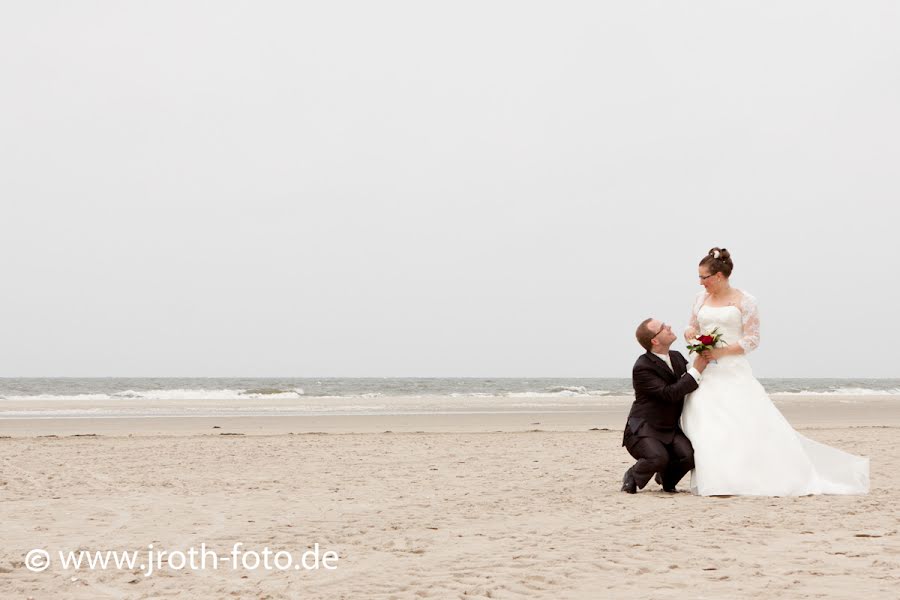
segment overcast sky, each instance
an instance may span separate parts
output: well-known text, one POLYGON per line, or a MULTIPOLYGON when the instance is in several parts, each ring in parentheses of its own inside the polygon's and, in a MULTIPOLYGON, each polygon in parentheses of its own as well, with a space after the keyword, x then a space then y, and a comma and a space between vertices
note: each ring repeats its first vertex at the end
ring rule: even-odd
POLYGON ((816 2, 191 2, 4 2, 0 11, 0 176, 2 270, 0 376, 628 376, 639 349, 632 333, 643 317, 654 316, 684 328, 697 290, 696 263, 714 244, 729 248, 736 264, 732 284, 758 297, 762 322, 761 346, 751 357, 757 377, 899 377, 900 273, 900 6, 895 2, 816 2))

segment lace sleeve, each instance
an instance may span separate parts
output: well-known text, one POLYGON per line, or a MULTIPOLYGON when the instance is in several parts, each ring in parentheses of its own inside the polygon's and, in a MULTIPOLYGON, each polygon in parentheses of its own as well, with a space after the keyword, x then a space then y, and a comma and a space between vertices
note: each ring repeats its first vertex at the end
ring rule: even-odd
POLYGON ((743 298, 740 307, 742 318, 743 337, 737 342, 746 354, 757 348, 760 341, 760 323, 756 298, 742 291, 743 298))
POLYGON ((701 291, 696 297, 692 307, 692 311, 688 325, 688 330, 693 329, 695 333, 699 333, 699 329, 698 313, 706 298, 706 291, 701 291))

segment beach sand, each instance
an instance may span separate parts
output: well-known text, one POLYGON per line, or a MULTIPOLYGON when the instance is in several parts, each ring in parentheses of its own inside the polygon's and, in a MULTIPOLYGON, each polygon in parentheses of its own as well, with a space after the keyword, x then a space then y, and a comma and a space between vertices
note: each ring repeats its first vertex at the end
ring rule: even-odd
POLYGON ((627 404, 580 413, 318 417, 238 417, 0 420, 0 516, 4 541, 0 550, 0 598, 505 598, 896 598, 900 574, 900 445, 900 399, 881 397, 792 398, 776 402, 803 435, 871 459, 871 493, 865 497, 703 498, 684 493, 664 494, 654 482, 634 496, 619 492, 623 472, 633 462, 620 443, 627 404), (146 569, 65 570, 58 563, 57 551, 136 551, 144 558, 148 549, 186 552, 203 544, 225 556, 238 541, 243 551, 288 550, 296 557, 315 544, 338 554, 335 570, 295 570, 162 568, 145 577, 146 569), (51 552, 51 566, 43 573, 26 570, 23 557, 34 547, 51 552))

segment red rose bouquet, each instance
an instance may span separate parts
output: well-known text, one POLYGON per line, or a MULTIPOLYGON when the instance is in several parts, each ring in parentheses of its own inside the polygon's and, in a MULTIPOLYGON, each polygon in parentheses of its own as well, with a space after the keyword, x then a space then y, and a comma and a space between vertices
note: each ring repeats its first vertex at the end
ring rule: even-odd
POLYGON ((711 332, 696 336, 687 346, 690 353, 698 353, 698 354, 715 347, 719 344, 723 345, 727 345, 722 339, 722 334, 718 332, 718 328, 714 328, 711 332))

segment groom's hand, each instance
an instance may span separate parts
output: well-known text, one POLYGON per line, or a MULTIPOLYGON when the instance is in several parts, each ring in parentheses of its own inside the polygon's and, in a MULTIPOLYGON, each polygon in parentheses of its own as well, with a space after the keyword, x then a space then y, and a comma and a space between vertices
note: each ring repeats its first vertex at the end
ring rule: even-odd
POLYGON ((695 369, 701 373, 704 371, 709 361, 702 356, 701 355, 697 355, 694 361, 693 366, 695 369))

